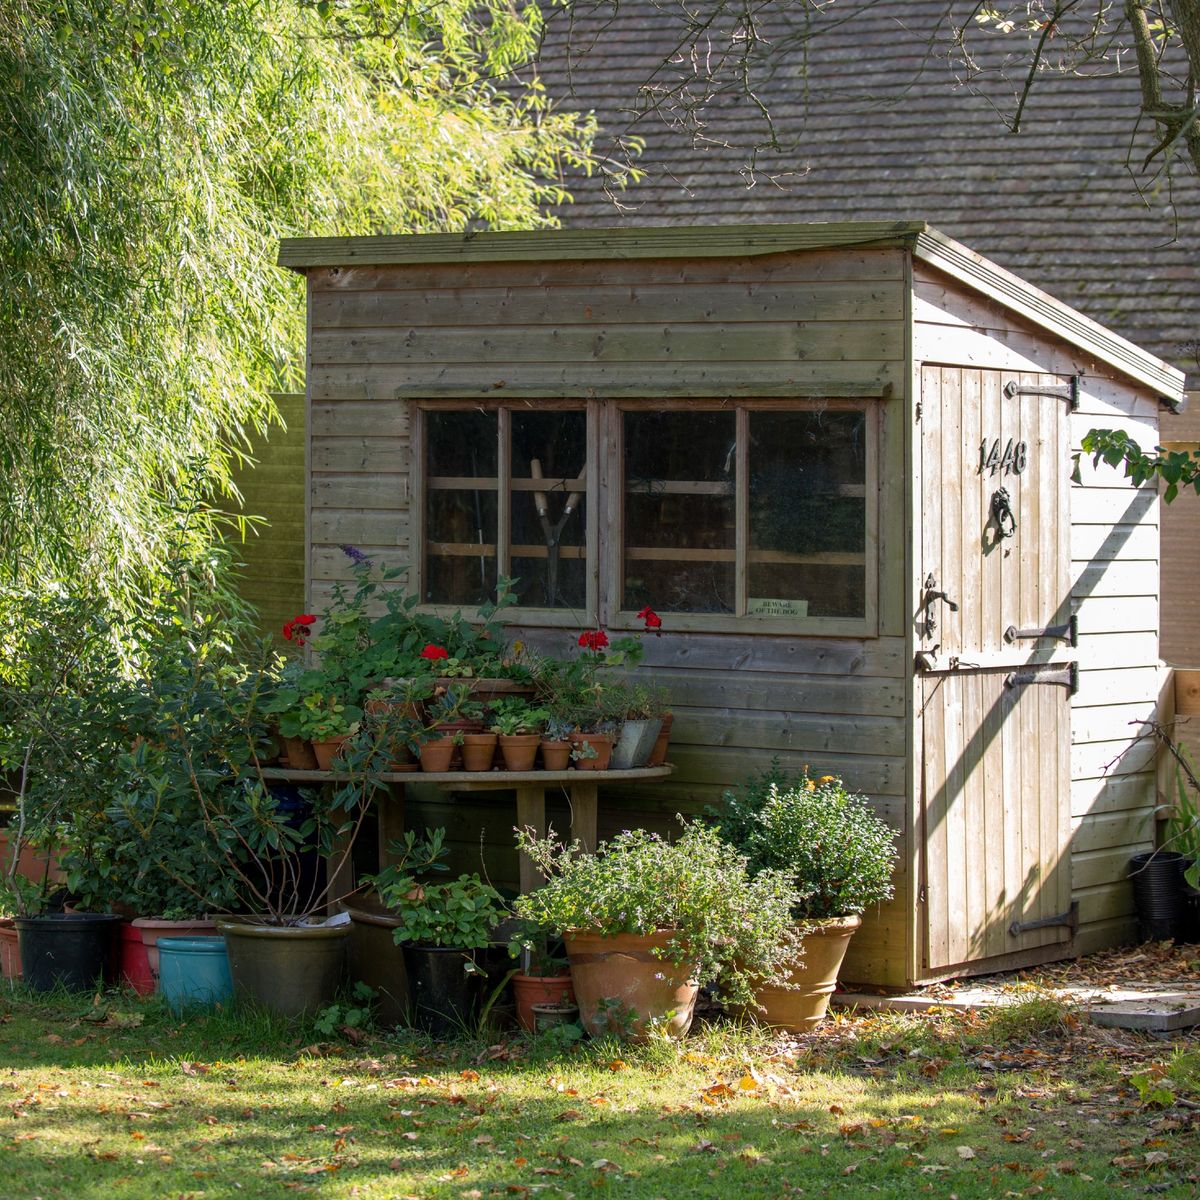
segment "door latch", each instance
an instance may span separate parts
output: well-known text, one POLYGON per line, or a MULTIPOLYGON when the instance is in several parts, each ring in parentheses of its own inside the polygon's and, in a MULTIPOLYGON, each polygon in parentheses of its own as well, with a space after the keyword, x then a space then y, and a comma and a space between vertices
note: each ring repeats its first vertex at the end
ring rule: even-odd
POLYGON ((925 637, 932 637, 938 626, 932 609, 933 604, 939 600, 945 603, 951 612, 958 612, 958 604, 948 596, 946 592, 937 589, 937 582, 935 577, 931 572, 924 582, 924 589, 921 604, 925 633, 925 637))

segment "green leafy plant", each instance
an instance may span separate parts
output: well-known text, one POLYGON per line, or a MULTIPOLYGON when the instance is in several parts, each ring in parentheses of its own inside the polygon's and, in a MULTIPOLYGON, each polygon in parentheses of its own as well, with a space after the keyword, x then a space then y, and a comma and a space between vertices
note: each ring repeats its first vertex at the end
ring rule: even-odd
POLYGON ((320 1011, 313 1021, 314 1028, 320 1033, 328 1037, 337 1033, 350 1034, 371 1028, 374 1020, 374 1002, 379 994, 363 981, 355 981, 349 999, 330 1005, 320 1011))
POLYGON ((782 873, 766 870, 751 878, 746 859, 702 823, 684 821, 681 837, 672 842, 645 830, 625 831, 588 854, 576 842, 570 848, 526 830, 518 831, 518 844, 548 880, 544 886, 518 897, 513 906, 517 915, 559 935, 582 929, 603 935, 671 931, 668 956, 673 962, 693 964, 700 983, 715 983, 724 996, 739 1003, 751 1003, 749 979, 780 977, 798 942, 789 911, 799 898, 782 873))
POLYGON ((795 915, 801 919, 856 915, 870 906, 893 896, 892 878, 897 860, 896 836, 863 796, 848 792, 839 778, 828 775, 813 780, 806 769, 795 778, 782 773, 776 760, 767 771, 738 790, 725 792, 721 807, 710 812, 719 819, 721 836, 745 855, 753 872, 783 872, 796 891, 795 915))
POLYGON ((1175 803, 1171 808, 1165 831, 1163 845, 1190 860, 1184 874, 1185 881, 1191 888, 1200 888, 1200 809, 1196 801, 1195 775, 1184 750, 1177 747, 1176 780, 1177 793, 1175 803))
POLYGON ((507 697, 497 701, 492 707, 491 722, 491 731, 503 736, 538 733, 542 731, 550 717, 549 709, 537 707, 518 697, 507 697))

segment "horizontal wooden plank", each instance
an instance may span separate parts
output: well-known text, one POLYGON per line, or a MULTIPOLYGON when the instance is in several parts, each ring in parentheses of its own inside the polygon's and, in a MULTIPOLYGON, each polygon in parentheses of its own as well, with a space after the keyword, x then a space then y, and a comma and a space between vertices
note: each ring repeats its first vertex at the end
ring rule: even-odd
POLYGON ((813 714, 836 714, 902 717, 905 711, 905 682, 900 680, 812 675, 780 675, 744 670, 732 671, 654 668, 652 683, 666 688, 676 703, 689 708, 726 708, 797 711, 813 714))
POLYGON ((1159 502, 1156 488, 1148 486, 1137 489, 1102 487, 1080 487, 1071 490, 1071 519, 1073 524, 1158 524, 1159 502))
MULTIPOLYGON (((1124 432, 1145 449, 1152 449, 1158 442, 1158 421, 1156 415, 1137 416, 1113 414, 1102 419, 1093 413, 1076 412, 1069 415, 1071 448, 1073 452, 1081 450, 1082 440, 1093 428, 1105 428, 1124 432)), ((1093 455, 1080 454, 1080 480, 1085 487, 1093 483, 1103 487, 1118 486, 1125 477, 1123 466, 1111 467, 1102 461, 1093 466, 1093 455)))
POLYGON ((747 363, 648 363, 644 362, 556 364, 526 363, 519 367, 474 365, 454 360, 448 363, 422 366, 315 366, 309 374, 313 400, 463 397, 574 397, 653 398, 657 396, 720 397, 730 395, 749 397, 903 395, 906 379, 902 362, 806 361, 747 363))
POLYGON ((1156 563, 1159 549, 1158 528, 1150 525, 1071 525, 1070 548, 1072 560, 1107 561, 1117 559, 1141 560, 1156 563))
POLYGON ((1071 816, 1077 818, 1133 810, 1150 811, 1157 803, 1156 779, 1152 771, 1140 774, 1109 776, 1071 782, 1071 816))
POLYGON ((313 510, 311 517, 311 535, 313 543, 349 544, 353 546, 398 546, 409 541, 409 525, 407 512, 323 508, 313 510))
MULTIPOLYGON (((551 288, 537 285, 456 286, 450 289, 417 288, 315 291, 310 310, 313 332, 360 327, 547 326, 570 324, 593 326, 625 324, 766 321, 826 321, 902 319, 905 295, 901 281, 797 281, 774 279, 707 285, 653 282, 564 284, 551 288)), ((375 275, 376 284, 397 282, 375 275)))
MULTIPOLYGON (((800 256, 805 252, 837 250, 850 257, 862 246, 888 247, 898 256, 926 227, 919 222, 855 221, 800 224, 727 224, 696 226, 630 226, 596 229, 465 232, 446 234, 414 234, 283 239, 279 251, 279 264, 299 270, 399 264, 453 264, 465 270, 468 264, 503 263, 513 270, 525 263, 589 262, 617 260, 628 269, 641 260, 686 260, 690 268, 698 259, 739 260, 764 256, 800 256)), ((317 271, 313 287, 317 286, 322 272, 317 271)))
MULTIPOLYGON (((851 639, 789 638, 751 638, 738 634, 708 634, 672 635, 668 630, 663 636, 643 638, 644 667, 725 672, 771 672, 904 680, 912 673, 904 638, 851 639)), ((528 642, 534 649, 550 653, 562 653, 562 631, 546 631, 525 625, 513 627, 513 634, 528 642)))
POLYGON ((1117 847, 1072 854, 1071 863, 1072 885, 1074 891, 1106 885, 1127 883, 1130 858, 1133 854, 1153 849, 1153 837, 1149 836, 1141 842, 1117 847))
POLYGON ((390 437, 327 437, 313 438, 311 449, 313 475, 324 472, 395 475, 407 473, 411 465, 411 448, 407 439, 390 437))
POLYGON ((379 510, 408 510, 411 505, 409 475, 402 473, 389 474, 379 473, 368 475, 323 473, 312 478, 311 503, 313 509, 358 507, 379 510))
POLYGON ((410 405, 407 401, 374 399, 313 403, 311 427, 313 437, 334 436, 391 437, 408 438, 410 431, 410 405))
POLYGON ((1134 904, 1132 888, 1128 881, 1098 886, 1094 888, 1085 888, 1073 893, 1073 898, 1079 902, 1079 919, 1082 927, 1096 923, 1131 916, 1134 911, 1134 904))
POLYGON ((1101 561, 1082 560, 1071 562, 1071 595, 1080 601, 1093 596, 1159 596, 1159 575, 1156 562, 1113 560, 1101 561))
MULTIPOLYGON (((332 596, 332 587, 335 582, 348 582, 354 578, 353 563, 339 546, 314 544, 311 548, 310 571, 312 602, 324 607, 330 603, 332 596)), ((381 568, 400 568, 409 565, 408 544, 384 546, 360 544, 354 547, 364 553, 381 568)))
POLYGON ((1086 599, 1076 604, 1075 608, 1081 637, 1087 634, 1143 632, 1158 632, 1159 608, 1156 597, 1099 597, 1086 599))
POLYGON ((1120 739, 1072 745, 1071 774, 1073 780, 1082 780, 1141 773, 1153 768, 1156 760, 1156 747, 1150 742, 1141 742, 1135 745, 1131 735, 1130 739, 1120 739))
POLYGON ((1076 658, 1083 669, 1104 668, 1143 667, 1158 664, 1157 638, 1154 634, 1145 632, 1130 633, 1091 633, 1080 636, 1078 648, 1072 652, 1072 657, 1076 658))
POLYGON ((715 747, 759 748, 768 755, 784 751, 810 759, 829 754, 842 756, 863 754, 897 757, 905 753, 905 724, 902 719, 883 717, 841 717, 819 716, 805 712, 725 710, 684 710, 672 700, 676 715, 676 731, 671 735, 676 744, 715 747))
MULTIPOLYGON (((681 747, 672 747, 669 757, 677 767, 673 781, 678 785, 699 783, 708 789, 734 786, 759 775, 766 765, 762 751, 730 748, 681 747)), ((808 765, 814 775, 830 774, 842 777, 850 789, 877 794, 903 795, 905 782, 904 760, 899 758, 843 756, 829 754, 814 758, 783 751, 778 756, 784 769, 795 772, 808 765)))
POLYGON ((314 332, 309 338, 310 369, 341 364, 405 364, 411 367, 467 361, 474 365, 489 364, 727 362, 764 363, 803 360, 872 362, 904 358, 904 326, 900 320, 797 323, 786 320, 728 323, 718 319, 706 323, 638 325, 622 323, 598 327, 574 325, 524 326, 410 327, 399 329, 359 329, 314 332))
POLYGON ((1156 698, 1137 703, 1119 704, 1073 710, 1071 720, 1071 735, 1073 743, 1079 744, 1093 742, 1112 741, 1140 735, 1145 729, 1144 721, 1155 719, 1158 708, 1156 698))
POLYGON ((1165 685, 1164 674, 1158 667, 1147 666, 1116 669, 1105 668, 1079 671, 1079 689, 1072 698, 1072 708, 1085 708, 1103 705, 1147 700, 1156 702, 1161 688, 1165 685))
POLYGON ((1134 943, 1137 939, 1137 924, 1131 913, 1119 917, 1094 921, 1082 924, 1073 941, 1073 946, 1077 954, 1082 956, 1098 953, 1104 950, 1134 943))

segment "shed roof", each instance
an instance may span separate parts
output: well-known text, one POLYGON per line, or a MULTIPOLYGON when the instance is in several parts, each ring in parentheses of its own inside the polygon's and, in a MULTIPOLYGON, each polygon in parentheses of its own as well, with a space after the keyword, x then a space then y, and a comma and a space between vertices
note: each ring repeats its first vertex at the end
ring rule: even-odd
MULTIPOLYGON (((704 98, 704 82, 693 69, 682 9, 712 16, 713 8, 674 0, 574 0, 568 14, 554 9, 540 59, 543 82, 562 107, 595 111, 606 134, 601 147, 627 133, 645 139, 645 149, 635 161, 647 178, 612 199, 599 178, 567 178, 575 202, 559 211, 571 228, 678 223, 876 219, 924 219, 1167 361, 1195 372, 1200 326, 1200 188, 1190 175, 1174 188, 1139 168, 1157 137, 1148 122, 1138 122, 1140 95, 1132 56, 1120 57, 1111 44, 1109 61, 1075 71, 1040 71, 1018 135, 1009 133, 998 113, 1011 110, 1027 64, 1025 35, 978 32, 969 43, 983 72, 967 83, 953 47, 954 25, 972 26, 974 0, 853 0, 820 6, 770 0, 754 10, 775 52, 769 67, 753 77, 757 98, 770 113, 779 147, 770 149, 761 109, 728 87, 722 96, 691 109, 691 128, 672 128, 653 107, 676 82, 689 80, 685 105, 704 98)), ((1047 41, 1048 64, 1059 62, 1061 38, 1047 41)), ((715 59, 723 40, 718 15, 712 40, 715 59)))
POLYGON ((908 248, 916 258, 948 273, 997 303, 1084 350, 1175 404, 1182 395, 1184 374, 1081 313, 922 222, 852 221, 833 223, 640 227, 359 237, 286 239, 280 243, 279 264, 295 270, 364 265, 748 256, 809 249, 890 245, 908 248))

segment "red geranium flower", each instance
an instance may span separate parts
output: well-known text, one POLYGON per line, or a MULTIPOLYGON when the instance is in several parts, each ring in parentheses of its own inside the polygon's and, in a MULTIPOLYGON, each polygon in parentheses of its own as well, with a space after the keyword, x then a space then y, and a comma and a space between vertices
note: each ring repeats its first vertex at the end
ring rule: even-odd
POLYGON ((311 614, 300 614, 283 625, 282 636, 289 641, 295 641, 298 646, 304 646, 308 635, 308 627, 314 624, 317 618, 311 614))
POLYGON ((595 630, 593 631, 583 631, 578 640, 578 645, 594 652, 598 652, 609 645, 609 640, 604 630, 595 630))
POLYGON ((444 660, 450 657, 447 650, 443 647, 430 643, 425 646, 420 654, 421 658, 429 661, 444 660))
POLYGON ((645 622, 645 631, 656 630, 656 636, 660 635, 662 623, 662 618, 648 605, 637 613, 637 617, 645 622))

